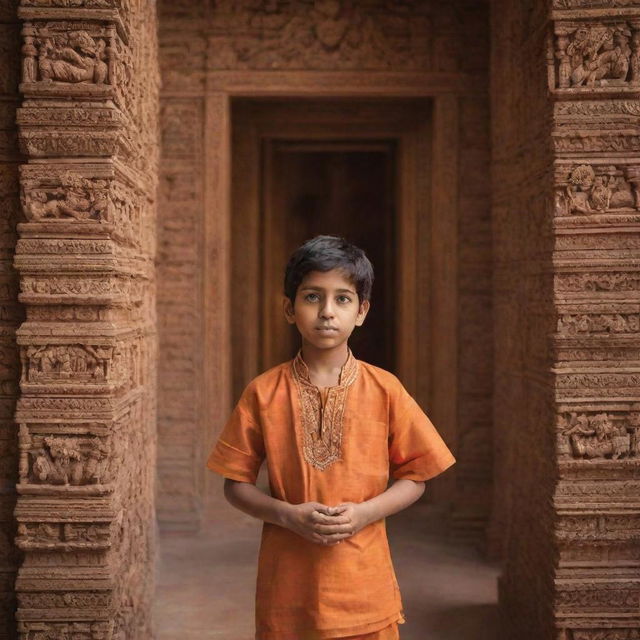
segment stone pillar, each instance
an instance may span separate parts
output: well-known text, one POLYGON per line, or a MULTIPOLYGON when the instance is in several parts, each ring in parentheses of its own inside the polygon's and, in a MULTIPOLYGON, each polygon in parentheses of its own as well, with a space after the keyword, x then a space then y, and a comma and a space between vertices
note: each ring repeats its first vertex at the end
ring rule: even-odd
POLYGON ((629 640, 640 637, 639 597, 640 593, 640 474, 638 440, 640 406, 638 249, 640 245, 637 181, 640 144, 636 49, 640 2, 557 1, 530 3, 493 3, 493 63, 494 223, 496 323, 496 494, 491 540, 505 551, 505 568, 499 584, 504 638, 523 640, 629 640))
POLYGON ((17 430, 14 420, 16 398, 18 394, 19 358, 14 331, 24 319, 24 311, 18 303, 18 279, 12 263, 16 244, 16 225, 20 217, 19 180, 18 169, 20 162, 16 129, 16 110, 19 104, 18 88, 21 62, 20 24, 17 15, 16 3, 5 2, 0 5, 0 265, 0 538, 0 639, 15 638, 15 614, 16 602, 14 588, 17 570, 22 560, 20 551, 13 543, 16 533, 16 525, 13 513, 16 503, 16 488, 18 469, 17 430))
POLYGON ((557 640, 612 640, 640 638, 640 354, 638 339, 640 328, 640 219, 636 182, 640 168, 640 149, 637 44, 640 38, 640 2, 627 2, 624 9, 587 6, 568 10, 557 0, 552 15, 552 53, 548 58, 550 87, 553 97, 554 200, 553 217, 553 292, 558 324, 549 341, 554 361, 552 372, 555 396, 558 480, 553 497, 555 511, 554 552, 556 559, 554 613, 557 640))
POLYGON ((18 331, 22 373, 16 417, 20 449, 16 545, 26 554, 16 580, 18 632, 23 640, 45 637, 144 640, 152 637, 150 617, 155 549, 154 481, 156 452, 155 419, 155 372, 156 346, 154 300, 155 198, 157 167, 157 62, 155 2, 136 1, 74 2, 72 8, 52 0, 23 0, 18 13, 23 22, 22 105, 18 112, 19 139, 26 162, 19 170, 23 214, 15 260, 20 276, 20 300, 26 307, 27 318, 18 331))

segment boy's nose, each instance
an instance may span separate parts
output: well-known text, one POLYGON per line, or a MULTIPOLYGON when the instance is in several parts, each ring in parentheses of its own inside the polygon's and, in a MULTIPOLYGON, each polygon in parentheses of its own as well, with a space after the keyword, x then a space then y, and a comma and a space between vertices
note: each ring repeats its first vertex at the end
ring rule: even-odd
POLYGON ((326 304, 321 308, 320 313, 320 317, 323 318, 332 318, 334 315, 332 308, 329 304, 326 304))

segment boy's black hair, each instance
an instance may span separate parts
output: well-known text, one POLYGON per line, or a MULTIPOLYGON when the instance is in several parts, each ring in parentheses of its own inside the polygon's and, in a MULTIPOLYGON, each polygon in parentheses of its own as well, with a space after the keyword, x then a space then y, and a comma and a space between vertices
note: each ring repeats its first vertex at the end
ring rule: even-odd
POLYGON ((327 235, 318 235, 304 243, 293 252, 286 266, 284 280, 284 293, 294 305, 297 291, 304 277, 311 271, 318 271, 325 272, 335 268, 341 270, 350 281, 354 284, 360 303, 370 299, 374 275, 372 265, 363 250, 350 243, 342 237, 327 235))

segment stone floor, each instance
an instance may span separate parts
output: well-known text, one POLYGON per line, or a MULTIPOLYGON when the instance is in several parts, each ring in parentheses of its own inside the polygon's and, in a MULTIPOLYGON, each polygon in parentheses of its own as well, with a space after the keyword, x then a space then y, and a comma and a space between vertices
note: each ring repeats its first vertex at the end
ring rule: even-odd
MULTIPOLYGON (((203 530, 197 535, 166 533, 161 534, 155 609, 157 640, 253 640, 254 590, 260 523, 223 503, 211 506, 203 530)), ((402 640, 497 640, 496 585, 497 567, 486 561, 470 547, 447 540, 441 529, 442 519, 429 506, 419 503, 386 520, 394 564, 404 603, 406 623, 400 627, 402 640)))

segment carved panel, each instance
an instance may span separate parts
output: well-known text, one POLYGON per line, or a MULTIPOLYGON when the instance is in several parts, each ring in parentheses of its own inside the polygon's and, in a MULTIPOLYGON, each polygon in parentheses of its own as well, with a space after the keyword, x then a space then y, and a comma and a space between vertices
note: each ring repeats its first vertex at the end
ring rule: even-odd
POLYGON ((638 47, 640 43, 640 35, 637 24, 622 21, 610 22, 555 23, 555 51, 557 87, 561 89, 579 89, 637 87, 640 83, 640 65, 638 61, 638 47))

